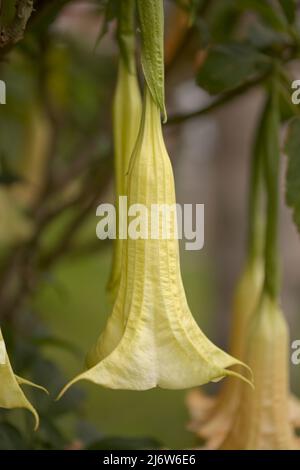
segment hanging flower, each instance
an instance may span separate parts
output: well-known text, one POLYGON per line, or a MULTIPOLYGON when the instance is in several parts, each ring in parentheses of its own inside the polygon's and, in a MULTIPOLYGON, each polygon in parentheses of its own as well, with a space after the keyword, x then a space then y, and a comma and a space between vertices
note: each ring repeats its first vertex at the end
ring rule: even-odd
POLYGON ((39 418, 35 409, 28 400, 19 385, 27 385, 41 389, 47 393, 45 389, 25 379, 21 378, 14 374, 7 354, 5 345, 0 328, 0 407, 8 409, 17 408, 24 408, 29 410, 33 415, 35 419, 35 431, 38 427, 39 423, 39 418))
MULTIPOLYGON (((147 227, 149 238, 127 239, 124 245, 121 280, 117 298, 111 315, 104 331, 88 356, 89 369, 78 376, 67 385, 61 394, 72 384, 83 379, 114 389, 146 390, 157 386, 169 389, 181 389, 199 385, 228 376, 237 376, 248 382, 242 375, 227 368, 241 363, 212 344, 198 327, 189 309, 185 295, 180 272, 178 244, 176 237, 176 214, 172 220, 168 220, 169 236, 166 240, 162 235, 161 220, 159 227, 159 235, 156 240, 150 237, 151 228, 147 227)), ((163 140, 159 110, 146 85, 146 92, 141 127, 130 165, 128 189, 128 206, 138 203, 146 207, 149 214, 153 204, 175 205, 175 190, 171 164, 163 140)))
MULTIPOLYGON (((231 377, 223 384, 219 394, 215 397, 211 397, 206 395, 199 390, 192 390, 186 399, 192 420, 188 428, 200 437, 207 440, 205 447, 214 449, 219 447, 222 442, 231 428, 241 397, 241 382, 231 377)), ((232 327, 230 345, 230 353, 241 360, 245 360, 245 345, 247 334, 248 321, 254 312, 261 294, 263 283, 263 275, 264 271, 262 258, 259 255, 249 260, 241 276, 237 286, 233 301, 233 312, 232 327)))
MULTIPOLYGON (((269 100, 258 126, 258 132, 253 154, 249 196, 249 217, 247 259, 246 267, 240 279, 234 296, 232 326, 230 345, 230 353, 241 360, 247 362, 246 349, 249 325, 257 309, 265 282, 265 258, 263 254, 262 238, 261 209, 262 163, 266 153, 265 143, 267 123, 270 119, 269 100)), ((205 448, 214 449, 220 448, 230 432, 244 400, 242 396, 243 387, 241 382, 230 378, 224 384, 216 397, 207 396, 198 390, 194 390, 189 394, 187 402, 192 419, 189 428, 206 441, 205 448)), ((299 417, 300 409, 299 402, 296 397, 289 395, 289 421, 293 427, 298 427, 300 423, 299 417)), ((278 135, 278 129, 270 134, 274 141, 274 135, 278 135)))
POLYGON ((248 389, 242 386, 241 397, 236 415, 230 431, 221 447, 223 449, 264 450, 290 450, 300 448, 295 436, 293 427, 289 418, 289 403, 290 399, 288 370, 289 362, 288 352, 289 348, 289 338, 287 326, 281 310, 277 303, 268 294, 264 293, 254 317, 251 326, 246 357, 254 375, 255 385, 255 390, 248 393, 248 389))
MULTIPOLYGON (((114 100, 113 113, 114 145, 115 177, 116 211, 118 216, 119 208, 119 196, 126 196, 127 176, 129 162, 137 136, 140 123, 142 105, 133 56, 131 62, 130 70, 122 57, 120 57, 117 83, 114 100)), ((110 277, 107 288, 112 300, 115 300, 120 283, 122 255, 123 240, 118 237, 119 228, 117 225, 116 229, 117 237, 114 241, 112 267, 110 277)))

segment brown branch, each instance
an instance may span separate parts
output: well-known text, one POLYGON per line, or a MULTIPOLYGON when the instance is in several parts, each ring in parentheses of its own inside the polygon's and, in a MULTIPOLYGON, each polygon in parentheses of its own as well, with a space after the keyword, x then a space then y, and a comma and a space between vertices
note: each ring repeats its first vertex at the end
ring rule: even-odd
POLYGON ((80 228, 100 199, 110 180, 109 177, 110 168, 105 160, 101 162, 105 168, 99 168, 101 170, 101 178, 97 177, 97 184, 96 186, 95 175, 90 175, 94 178, 93 185, 87 181, 82 192, 75 198, 54 208, 39 214, 36 225, 35 231, 30 240, 25 244, 16 249, 8 259, 6 268, 2 274, 0 285, 1 311, 1 318, 13 319, 16 313, 30 294, 36 287, 42 276, 42 273, 54 265, 56 261, 66 254, 69 254, 72 247, 72 243, 80 228), (45 254, 39 256, 40 240, 51 222, 60 213, 69 207, 79 204, 82 206, 67 225, 63 234, 54 247, 45 254), (16 283, 13 293, 10 287, 16 283))
POLYGON ((195 111, 188 113, 179 113, 169 117, 166 125, 170 125, 179 124, 188 120, 206 115, 215 110, 221 107, 225 104, 233 100, 254 87, 263 83, 272 72, 269 71, 260 76, 248 81, 242 85, 227 93, 220 96, 207 106, 195 111))
POLYGON ((15 9, 15 15, 10 25, 6 26, 2 26, 0 29, 0 48, 9 48, 16 43, 22 39, 26 28, 27 23, 30 17, 33 10, 33 0, 16 0, 15 9))

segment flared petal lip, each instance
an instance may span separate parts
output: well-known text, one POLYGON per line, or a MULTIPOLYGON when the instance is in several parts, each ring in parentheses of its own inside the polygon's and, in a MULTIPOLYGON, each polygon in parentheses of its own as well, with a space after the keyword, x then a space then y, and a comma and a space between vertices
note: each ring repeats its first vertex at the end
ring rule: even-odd
MULTIPOLYGON (((233 363, 227 366, 230 367, 237 365, 242 367, 246 369, 249 373, 250 377, 249 379, 243 375, 239 373, 229 369, 220 369, 220 373, 211 379, 212 381, 218 379, 220 380, 227 376, 232 376, 240 379, 246 383, 252 388, 254 389, 253 376, 252 371, 249 366, 237 360, 233 360, 233 363)), ((56 398, 56 401, 60 399, 67 391, 71 386, 80 381, 84 380, 100 385, 104 388, 114 389, 121 389, 118 387, 114 387, 105 385, 98 381, 94 380, 91 374, 92 369, 97 366, 97 365, 81 373, 75 377, 69 382, 65 386, 60 392, 56 398)), ((144 388, 139 389, 142 391, 156 388, 160 388, 162 389, 167 388, 161 386, 157 384, 152 387, 144 388)), ((127 388, 122 388, 122 390, 134 390, 129 387, 127 388)), ((182 387, 182 389, 188 389, 193 387, 188 386, 186 387, 182 387)))

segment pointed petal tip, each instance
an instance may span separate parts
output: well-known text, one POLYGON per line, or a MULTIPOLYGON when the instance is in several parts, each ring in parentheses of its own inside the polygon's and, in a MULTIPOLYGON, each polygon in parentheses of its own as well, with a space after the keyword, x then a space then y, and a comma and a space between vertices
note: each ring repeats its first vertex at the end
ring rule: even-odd
POLYGON ((227 376, 230 376, 235 377, 241 380, 246 383, 252 388, 254 389, 254 380, 253 373, 251 369, 248 365, 241 361, 232 357, 231 356, 232 361, 223 369, 224 374, 221 375, 221 374, 216 377, 211 381, 218 381, 227 376), (231 368, 236 366, 241 367, 247 371, 249 375, 249 377, 248 377, 243 373, 238 372, 231 369, 231 368))
POLYGON ((55 399, 55 401, 57 401, 61 399, 63 395, 67 392, 69 388, 77 382, 81 380, 89 380, 89 379, 85 377, 85 373, 81 374, 80 374, 66 384, 63 388, 59 393, 55 399))
POLYGON ((39 417, 38 413, 34 410, 33 414, 35 419, 34 431, 36 432, 38 430, 39 426, 39 417))
POLYGON ((27 385, 40 390, 49 395, 49 391, 44 387, 40 385, 34 383, 28 380, 18 376, 15 374, 16 379, 19 385, 27 385))
POLYGON ((30 412, 31 412, 34 418, 35 423, 34 424, 34 431, 36 432, 38 430, 40 421, 39 416, 36 410, 31 404, 30 402, 27 402, 27 404, 21 407, 26 409, 30 412))
POLYGON ((244 375, 232 370, 228 369, 226 369, 226 376, 230 376, 238 378, 249 385, 254 391, 255 388, 253 380, 253 374, 250 368, 245 364, 239 364, 241 365, 247 369, 250 373, 250 379, 249 379, 244 375))

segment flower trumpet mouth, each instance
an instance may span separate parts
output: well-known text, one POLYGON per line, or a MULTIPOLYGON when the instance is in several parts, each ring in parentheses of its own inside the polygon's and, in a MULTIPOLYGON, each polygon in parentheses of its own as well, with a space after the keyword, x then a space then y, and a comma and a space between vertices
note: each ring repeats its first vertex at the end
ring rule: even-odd
POLYGON ((0 394, 0 407, 8 409, 17 408, 24 408, 28 410, 33 414, 35 421, 35 425, 34 429, 37 430, 39 423, 39 418, 38 414, 23 392, 20 386, 23 385, 28 385, 42 390, 48 394, 48 391, 44 388, 14 374, 6 350, 4 341, 0 329, 0 381, 1 385, 0 394))
MULTIPOLYGON (((178 242, 176 238, 174 220, 168 219, 171 236, 167 240, 160 236, 156 239, 127 239, 124 244, 121 280, 117 298, 105 329, 94 347, 88 355, 87 361, 89 369, 72 380, 61 392, 59 397, 73 384, 79 380, 88 380, 105 387, 114 389, 145 390, 157 387, 168 389, 183 389, 199 385, 228 376, 237 376, 251 385, 252 380, 235 371, 227 369, 235 365, 243 366, 249 371, 248 367, 214 345, 202 332, 193 317, 188 306, 181 277, 180 268, 178 242)), ((163 140, 159 109, 146 86, 141 125, 135 149, 131 158, 128 179, 128 196, 129 204, 140 204, 150 208, 152 204, 175 204, 175 189, 172 168, 163 140)))

